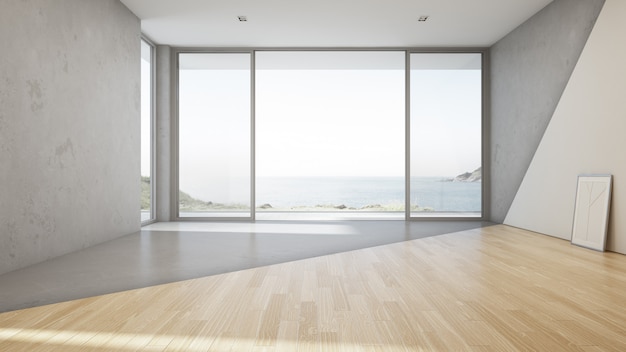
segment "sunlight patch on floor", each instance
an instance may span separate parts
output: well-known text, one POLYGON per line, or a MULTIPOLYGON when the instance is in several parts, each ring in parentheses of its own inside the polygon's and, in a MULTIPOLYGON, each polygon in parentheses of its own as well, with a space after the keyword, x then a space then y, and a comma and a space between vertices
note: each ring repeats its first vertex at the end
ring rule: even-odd
MULTIPOLYGON (((185 351, 190 352, 213 350, 217 351, 225 347, 229 350, 237 350, 234 345, 245 346, 272 347, 276 351, 296 351, 298 347, 298 341, 286 339, 277 339, 273 345, 257 344, 257 340, 235 337, 227 337, 223 336, 211 337, 180 335, 170 335, 130 333, 113 333, 89 331, 31 329, 22 329, 0 328, 0 347, 5 343, 20 343, 33 344, 40 348, 46 346, 51 350, 61 350, 65 347, 99 348, 120 351, 153 350, 163 350, 184 348, 185 351)), ((323 349, 335 349, 339 348, 349 350, 358 349, 360 345, 355 345, 349 348, 350 344, 319 341, 314 343, 323 349)), ((406 351, 405 346, 396 346, 384 345, 384 350, 389 352, 406 351)), ((314 341, 306 341, 310 343, 314 341)))
POLYGON ((183 231, 196 232, 219 233, 249 233, 262 234, 266 233, 277 234, 287 234, 334 235, 356 235, 361 234, 353 226, 339 223, 335 224, 293 223, 264 223, 260 222, 252 223, 222 222, 204 222, 200 223, 196 222, 166 222, 148 225, 141 230, 158 231, 183 231))

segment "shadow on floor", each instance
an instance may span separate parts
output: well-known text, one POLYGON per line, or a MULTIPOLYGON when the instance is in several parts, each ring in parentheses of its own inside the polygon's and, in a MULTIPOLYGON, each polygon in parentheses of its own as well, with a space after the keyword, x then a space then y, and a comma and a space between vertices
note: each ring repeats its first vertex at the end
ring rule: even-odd
POLYGON ((0 276, 0 312, 20 309, 150 286, 325 255, 489 226, 494 223, 479 221, 362 221, 259 221, 252 223, 159 223, 148 226, 136 233, 0 276))

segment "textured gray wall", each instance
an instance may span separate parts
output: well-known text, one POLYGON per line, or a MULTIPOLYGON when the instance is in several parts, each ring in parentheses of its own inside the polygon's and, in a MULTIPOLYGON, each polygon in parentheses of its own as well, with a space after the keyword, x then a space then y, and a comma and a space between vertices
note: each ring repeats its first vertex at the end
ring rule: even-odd
POLYGON ((491 220, 495 222, 503 222, 547 126, 550 120, 605 0, 555 0, 526 22, 491 47, 491 134, 490 138, 491 160, 491 191, 490 208, 491 220))
POLYGON ((139 210, 140 46, 140 21, 117 0, 86 1, 82 0, 3 0, 0 6, 0 162, 0 274, 137 231, 140 226, 139 210))

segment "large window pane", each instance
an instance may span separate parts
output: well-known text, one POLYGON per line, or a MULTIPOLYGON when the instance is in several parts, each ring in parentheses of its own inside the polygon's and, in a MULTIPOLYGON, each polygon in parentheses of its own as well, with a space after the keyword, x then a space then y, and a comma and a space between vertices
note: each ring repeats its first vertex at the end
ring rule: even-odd
POLYGON ((405 53, 401 51, 263 51, 256 54, 256 198, 257 212, 397 212, 401 218, 404 210, 405 136, 405 53))
POLYGON ((410 192, 411 214, 415 216, 436 216, 440 215, 477 216, 481 214, 482 173, 481 166, 481 122, 482 118, 481 55, 468 53, 418 53, 410 55, 410 135, 410 163, 410 192))
POLYGON ((141 207, 140 216, 142 223, 153 219, 153 197, 152 193, 153 189, 152 168, 152 124, 153 120, 152 101, 152 46, 142 39, 141 44, 141 125, 140 132, 141 140, 140 144, 141 164, 141 207))
POLYGON ((251 187, 251 142, 250 92, 251 88, 250 53, 179 53, 179 217, 250 217, 251 187))

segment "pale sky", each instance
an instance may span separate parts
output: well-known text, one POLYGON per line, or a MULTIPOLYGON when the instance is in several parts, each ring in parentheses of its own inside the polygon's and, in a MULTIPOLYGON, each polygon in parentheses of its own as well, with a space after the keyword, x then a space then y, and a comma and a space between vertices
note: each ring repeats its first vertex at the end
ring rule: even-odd
MULTIPOLYGON (((384 60, 397 59, 389 68, 357 69, 300 68, 303 54, 298 52, 294 67, 287 69, 257 69, 256 76, 256 177, 343 176, 404 176, 405 152, 405 94, 404 71, 394 67, 404 67, 404 52, 385 53, 384 60)), ((250 71, 238 69, 198 69, 180 71, 180 186, 182 190, 204 199, 214 199, 217 194, 238 198, 248 199, 250 180, 245 178, 250 174, 250 71)), ((447 70, 439 68, 435 70, 412 70, 411 92, 412 176, 452 176, 480 167, 481 130, 480 123, 480 70, 447 70)), ((368 56, 364 62, 375 62, 377 52, 356 52, 368 56)), ((281 64, 289 65, 289 52, 279 53, 281 64)), ((257 68, 264 67, 262 52, 257 55, 257 68)), ((229 57, 222 53, 219 60, 227 62, 229 57)), ((334 52, 324 52, 331 60, 334 52)), ((231 54, 240 57, 248 54, 231 54)), ((268 55, 267 60, 278 56, 268 55)))
POLYGON ((398 70, 263 70, 257 73, 257 101, 256 108, 257 136, 257 175, 264 176, 404 176, 404 73, 398 70))

